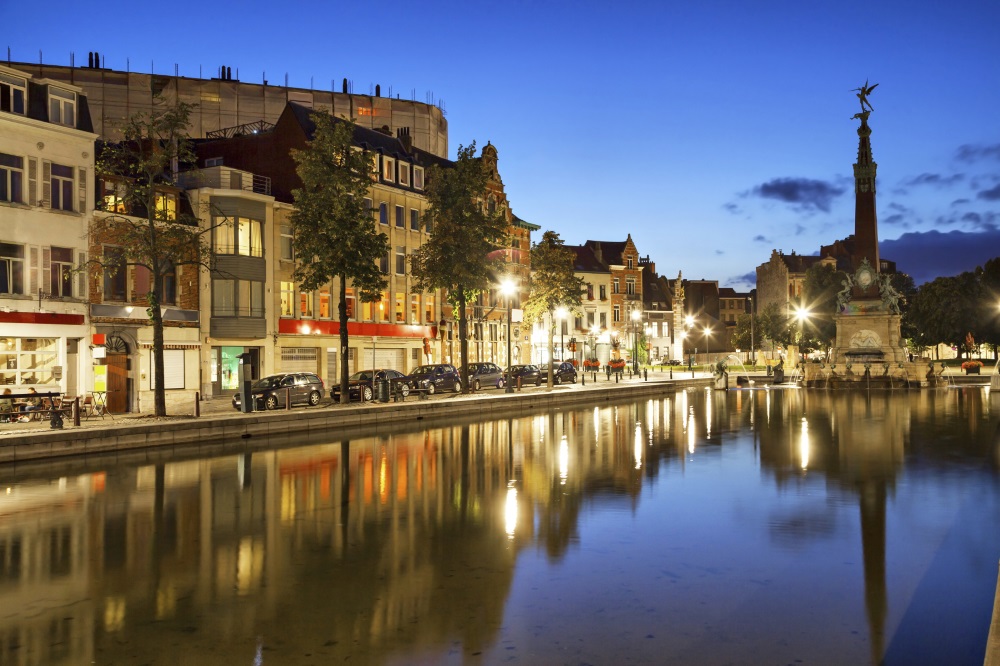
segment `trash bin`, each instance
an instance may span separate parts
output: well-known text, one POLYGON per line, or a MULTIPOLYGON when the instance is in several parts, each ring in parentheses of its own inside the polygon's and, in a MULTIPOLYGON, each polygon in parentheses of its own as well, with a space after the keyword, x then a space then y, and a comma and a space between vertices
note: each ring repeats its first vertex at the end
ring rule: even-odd
POLYGON ((378 381, 376 385, 376 397, 378 401, 387 403, 390 399, 390 390, 389 392, 390 382, 384 379, 378 381))
POLYGON ((775 384, 781 384, 784 380, 784 372, 783 368, 779 367, 775 367, 773 371, 774 381, 775 384))

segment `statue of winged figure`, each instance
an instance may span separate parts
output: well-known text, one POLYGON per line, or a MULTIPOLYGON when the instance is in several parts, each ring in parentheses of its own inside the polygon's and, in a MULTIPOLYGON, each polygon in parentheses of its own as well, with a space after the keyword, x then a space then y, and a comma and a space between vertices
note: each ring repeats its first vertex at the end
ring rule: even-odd
POLYGON ((863 86, 852 90, 857 92, 857 97, 859 98, 861 105, 862 113, 869 111, 873 111, 873 108, 867 98, 879 84, 877 83, 870 86, 868 84, 868 79, 863 86))

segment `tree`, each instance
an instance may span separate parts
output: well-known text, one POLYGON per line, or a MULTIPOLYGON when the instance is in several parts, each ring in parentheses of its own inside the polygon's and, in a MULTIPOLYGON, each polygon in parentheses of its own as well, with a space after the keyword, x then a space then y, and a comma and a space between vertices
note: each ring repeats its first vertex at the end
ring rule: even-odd
MULTIPOLYGON (((539 242, 531 248, 531 260, 532 272, 530 280, 529 296, 524 305, 525 321, 529 324, 540 320, 547 314, 550 322, 554 322, 555 308, 564 307, 571 313, 579 311, 585 286, 582 279, 574 275, 575 253, 566 248, 558 233, 551 231, 546 231, 539 242)), ((550 325, 548 340, 549 359, 553 359, 555 327, 550 325)), ((550 362, 547 382, 549 388, 553 386, 554 363, 550 362)))
POLYGON ((166 416, 163 349, 164 327, 160 305, 165 277, 180 266, 201 264, 210 251, 204 237, 213 227, 202 228, 190 205, 179 205, 177 198, 185 196, 179 181, 179 167, 195 161, 187 130, 193 105, 181 102, 168 104, 159 100, 150 112, 138 112, 123 121, 121 142, 101 145, 96 167, 98 176, 114 186, 114 198, 107 215, 95 215, 90 237, 117 245, 115 250, 99 257, 92 256, 89 263, 99 270, 113 275, 130 267, 140 267, 149 273, 149 290, 145 296, 147 312, 153 331, 153 367, 154 415, 166 416))
POLYGON ((759 326, 759 333, 762 339, 770 339, 773 353, 775 345, 789 346, 794 339, 795 331, 787 314, 781 310, 778 304, 773 302, 766 305, 758 316, 759 326))
POLYGON ((751 357, 754 352, 754 346, 760 346, 760 343, 764 336, 762 332, 760 318, 756 315, 752 313, 745 313, 737 316, 735 326, 731 337, 731 341, 734 347, 738 349, 747 349, 751 351, 751 357))
POLYGON ((482 160, 475 157, 476 145, 474 141, 470 146, 459 146, 457 159, 449 169, 431 165, 427 178, 427 197, 429 205, 426 215, 434 230, 431 238, 411 255, 411 271, 417 287, 423 289, 446 289, 459 312, 459 331, 463 392, 469 392, 467 302, 477 294, 490 287, 502 262, 498 252, 506 244, 508 225, 502 208, 492 213, 486 205, 489 172, 482 160))
POLYGON ((348 348, 349 344, 347 286, 349 279, 361 302, 378 301, 387 283, 376 263, 389 252, 388 236, 373 229, 371 213, 365 208, 364 199, 371 185, 372 165, 370 156, 353 146, 354 123, 344 119, 334 119, 330 114, 317 112, 310 116, 315 129, 306 149, 291 151, 303 187, 293 190, 296 208, 289 217, 294 235, 293 246, 297 260, 294 276, 305 290, 315 290, 337 277, 339 285, 340 378, 340 403, 349 402, 348 348))

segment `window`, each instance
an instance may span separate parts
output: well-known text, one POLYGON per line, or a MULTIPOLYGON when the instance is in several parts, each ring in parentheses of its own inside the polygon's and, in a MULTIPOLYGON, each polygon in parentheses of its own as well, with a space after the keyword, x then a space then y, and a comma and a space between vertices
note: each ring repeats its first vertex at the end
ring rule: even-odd
MULTIPOLYGON (((355 319, 355 314, 356 300, 353 288, 347 288, 345 301, 348 319, 355 319)), ((338 318, 339 320, 339 313, 338 318)))
POLYGON ((613 306, 613 320, 616 324, 621 321, 621 306, 617 304, 613 306))
POLYGON ((220 254, 236 254, 247 256, 261 257, 263 253, 262 248, 262 221, 239 217, 231 220, 219 217, 215 219, 214 237, 215 253, 220 254))
POLYGON ((409 173, 409 164, 401 161, 398 164, 398 180, 399 184, 405 186, 409 186, 410 182, 409 173))
POLYGON ((398 228, 405 228, 405 211, 403 206, 396 205, 395 208, 395 226, 398 228))
POLYGON ((114 213, 124 214, 127 212, 124 198, 126 193, 125 183, 114 180, 102 180, 102 190, 103 210, 114 213))
POLYGON ((411 294, 410 299, 410 324, 419 324, 419 294, 411 294))
POLYGON ((49 87, 49 121, 54 123, 72 127, 76 127, 76 94, 56 87, 49 87))
POLYGON ((0 384, 9 385, 58 385, 53 372, 54 368, 59 365, 59 338, 23 338, 7 337, 0 340, 0 384))
POLYGON ((283 260, 289 261, 293 260, 293 235, 292 228, 287 225, 281 225, 279 230, 280 234, 280 259, 283 260))
POLYGON ((369 215, 369 218, 373 213, 373 202, 371 198, 365 197, 363 201, 365 213, 369 215))
POLYGON ((24 246, 19 244, 0 243, 0 294, 25 294, 24 275, 24 246))
POLYGON ((410 229, 413 231, 420 231, 420 217, 418 209, 410 209, 410 229))
POLYGON ((414 165, 413 168, 413 187, 418 190, 424 190, 424 171, 422 167, 414 165))
POLYGON ((399 275, 405 275, 406 271, 406 250, 405 246, 397 246, 396 249, 395 273, 399 275))
POLYGON ((280 316, 285 317, 293 317, 294 284, 291 282, 281 281, 280 284, 280 316))
POLYGON ((379 220, 380 224, 387 225, 389 224, 388 215, 388 204, 385 202, 380 202, 379 211, 379 220))
POLYGON ((389 274, 389 255, 387 251, 380 259, 379 262, 379 269, 382 274, 389 274))
POLYGON ((601 312, 599 316, 600 327, 603 329, 607 328, 607 313, 601 312))
POLYGON ((405 323, 405 293, 397 292, 395 295, 395 305, 394 309, 395 315, 395 323, 405 323))
POLYGON ((117 301, 126 301, 126 269, 124 265, 122 248, 111 246, 103 246, 104 266, 121 266, 117 269, 107 267, 104 271, 103 283, 104 300, 117 301))
POLYGON ((235 280, 228 280, 217 279, 212 281, 212 312, 214 316, 235 316, 235 280))
POLYGON ((599 292, 600 300, 603 300, 602 301, 607 299, 607 286, 603 284, 599 286, 599 292))
POLYGON ((370 171, 370 179, 377 182, 378 178, 379 170, 379 158, 378 154, 373 154, 369 157, 371 157, 370 171))
POLYGON ((0 111, 8 112, 22 115, 26 114, 27 80, 22 78, 0 73, 0 111))
POLYGON ((390 314, 389 307, 389 293, 386 291, 382 291, 381 299, 378 305, 380 317, 380 320, 388 323, 390 314))
POLYGON ((612 283, 612 294, 620 294, 620 278, 614 277, 612 283))
POLYGON ((156 219, 160 220, 173 221, 177 219, 177 194, 172 192, 155 191, 156 219))
POLYGON ((0 201, 4 201, 16 203, 23 203, 23 184, 24 170, 22 157, 0 153, 0 201))
POLYGON ((593 285, 589 283, 586 284, 587 295, 587 299, 590 300, 594 300, 594 292, 593 285))
POLYGON ((425 319, 426 322, 435 322, 434 303, 434 295, 427 295, 424 297, 425 319))
POLYGON ((300 294, 300 314, 301 318, 313 318, 314 314, 313 309, 313 295, 311 291, 302 291, 300 294))
POLYGON ((50 181, 49 192, 50 208, 58 210, 73 211, 73 167, 46 162, 43 169, 49 172, 50 181))
POLYGON ((632 269, 634 268, 634 255, 629 255, 627 258, 627 268, 631 270, 632 269))
POLYGON ((177 282, 176 269, 173 263, 168 261, 166 265, 162 267, 162 281, 160 291, 160 301, 162 305, 176 305, 177 301, 177 282))
POLYGON ((48 290, 52 297, 72 297, 73 257, 73 250, 69 248, 52 247, 49 251, 50 257, 50 270, 48 290))
POLYGON ((383 160, 382 179, 387 182, 395 182, 395 162, 394 158, 384 156, 383 160))
POLYGON ((594 326, 595 314, 594 312, 587 312, 586 316, 587 326, 588 331, 594 326))
POLYGON ((626 294, 631 295, 635 295, 636 291, 635 292, 636 282, 634 277, 627 277, 626 280, 626 294))

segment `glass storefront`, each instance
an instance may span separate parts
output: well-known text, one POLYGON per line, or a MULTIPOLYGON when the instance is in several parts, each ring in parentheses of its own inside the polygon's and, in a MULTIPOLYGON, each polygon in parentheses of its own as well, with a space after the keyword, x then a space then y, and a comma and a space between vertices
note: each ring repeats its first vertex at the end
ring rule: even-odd
POLYGON ((60 364, 58 351, 60 338, 34 338, 0 337, 0 385, 58 385, 58 380, 55 374, 55 368, 60 364))
POLYGON ((254 379, 259 378, 259 348, 255 347, 231 346, 212 347, 210 372, 214 396, 224 393, 239 390, 239 355, 249 352, 252 377, 254 379))

